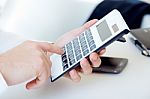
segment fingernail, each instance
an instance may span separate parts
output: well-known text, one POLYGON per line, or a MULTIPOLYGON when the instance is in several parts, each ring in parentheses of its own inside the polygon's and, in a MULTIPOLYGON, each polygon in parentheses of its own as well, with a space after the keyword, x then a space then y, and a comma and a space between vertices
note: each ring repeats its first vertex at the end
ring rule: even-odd
POLYGON ((97 65, 93 65, 93 67, 94 67, 96 68, 101 66, 97 65))
POLYGON ((99 57, 95 57, 94 59, 93 57, 93 61, 97 61, 99 57))

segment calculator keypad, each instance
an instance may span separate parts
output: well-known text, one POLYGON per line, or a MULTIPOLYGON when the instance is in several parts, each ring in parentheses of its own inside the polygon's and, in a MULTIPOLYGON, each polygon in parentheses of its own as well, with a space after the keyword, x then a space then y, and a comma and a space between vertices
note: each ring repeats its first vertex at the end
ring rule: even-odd
POLYGON ((72 66, 76 63, 80 61, 79 60, 86 56, 91 52, 89 51, 93 51, 96 47, 95 42, 93 39, 92 33, 91 33, 90 29, 89 29, 84 32, 85 33, 80 34, 80 36, 76 38, 72 41, 67 44, 66 44, 64 48, 65 52, 62 56, 62 61, 63 71, 64 71, 70 67, 68 66, 72 66))
POLYGON ((87 39, 88 45, 90 49, 90 51, 92 51, 96 48, 95 41, 94 40, 91 32, 90 29, 86 31, 85 34, 87 39))
POLYGON ((69 69, 68 62, 67 56, 65 51, 64 54, 60 57, 62 57, 62 61, 63 71, 67 69, 68 67, 69 69))

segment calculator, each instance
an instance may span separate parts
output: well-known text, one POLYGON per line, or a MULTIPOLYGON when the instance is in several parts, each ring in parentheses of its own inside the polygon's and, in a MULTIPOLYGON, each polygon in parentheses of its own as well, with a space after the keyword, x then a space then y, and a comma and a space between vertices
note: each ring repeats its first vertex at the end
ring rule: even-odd
POLYGON ((72 69, 73 69, 80 65, 79 64, 82 59, 89 56, 92 52, 97 52, 101 50, 110 44, 114 41, 118 40, 119 38, 128 33, 129 33, 129 29, 127 25, 119 11, 115 9, 115 10, 112 11, 100 20, 88 29, 86 30, 78 36, 63 47, 64 53, 63 55, 59 55, 55 54, 50 57, 51 62, 52 60, 51 77, 51 81, 53 82, 72 69))

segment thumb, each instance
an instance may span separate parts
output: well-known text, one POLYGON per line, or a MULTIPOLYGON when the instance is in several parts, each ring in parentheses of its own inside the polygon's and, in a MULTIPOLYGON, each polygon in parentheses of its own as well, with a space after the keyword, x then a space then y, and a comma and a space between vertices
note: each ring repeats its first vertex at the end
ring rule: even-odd
POLYGON ((44 51, 53 53, 60 54, 60 55, 64 53, 63 49, 60 48, 54 44, 46 42, 39 42, 39 44, 40 48, 44 51))
POLYGON ((98 19, 94 19, 84 24, 81 28, 84 30, 88 29, 98 21, 98 19))

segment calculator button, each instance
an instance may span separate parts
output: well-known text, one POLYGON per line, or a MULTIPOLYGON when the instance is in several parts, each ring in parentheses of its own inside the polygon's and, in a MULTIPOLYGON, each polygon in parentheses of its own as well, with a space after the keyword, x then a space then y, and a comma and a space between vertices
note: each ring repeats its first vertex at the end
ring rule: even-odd
POLYGON ((73 45, 77 45, 75 46, 79 45, 79 42, 75 40, 74 42, 73 40, 73 45))
POLYGON ((69 60, 70 60, 74 59, 74 55, 73 50, 70 54, 69 52, 68 55, 69 60))
MULTIPOLYGON (((62 62, 66 64, 67 64, 67 56, 68 55, 64 54, 60 57, 62 58, 62 62)), ((63 64, 63 66, 64 66, 64 65, 63 64)))
POLYGON ((69 64, 65 61, 64 60, 62 64, 63 66, 63 67, 69 64))
POLYGON ((68 62, 66 52, 65 47, 63 47, 64 52, 61 56, 62 60, 63 71, 65 71, 69 66, 68 67, 68 62))
POLYGON ((74 55, 68 55, 69 61, 73 59, 74 59, 74 55))
POLYGON ((80 41, 81 44, 83 42, 86 41, 85 38, 81 38, 80 41))
POLYGON ((93 40, 93 36, 89 36, 85 38, 87 38, 87 42, 88 40, 89 42, 93 40))
POLYGON ((92 40, 93 40, 93 36, 92 35, 88 38, 92 40))
POLYGON ((84 38, 84 33, 83 33, 79 36, 79 40, 80 39, 84 38))
POLYGON ((71 42, 66 45, 67 46, 67 50, 68 48, 69 50, 72 49, 72 43, 71 42))
POLYGON ((64 65, 66 66, 63 66, 63 71, 64 71, 68 68, 70 67, 68 65, 64 65))
POLYGON ((95 43, 94 46, 93 44, 90 48, 90 51, 93 51, 96 47, 95 43))
POLYGON ((84 37, 84 33, 81 33, 80 36, 83 37, 84 37))
POLYGON ((68 53, 72 53, 72 51, 73 53, 72 48, 68 49, 67 50, 68 53))
POLYGON ((79 49, 80 48, 79 43, 78 44, 74 44, 74 49, 79 49))
POLYGON ((88 36, 92 35, 91 30, 89 29, 85 31, 85 35, 88 36))
POLYGON ((95 45, 95 43, 93 39, 90 43, 89 41, 89 46, 91 47, 94 43, 95 45))
POLYGON ((66 51, 68 52, 67 53, 72 55, 73 54, 73 50, 71 49, 66 51))
POLYGON ((81 40, 81 45, 82 45, 86 44, 86 40, 82 41, 81 40))
POLYGON ((83 46, 82 47, 82 51, 84 51, 88 49, 88 47, 89 46, 85 45, 83 46))
POLYGON ((89 52, 88 48, 87 50, 83 52, 83 55, 86 56, 89 52))
POLYGON ((78 45, 74 45, 74 50, 80 49, 80 46, 78 45))
POLYGON ((67 56, 65 55, 62 56, 62 61, 66 60, 67 58, 67 56))
POLYGON ((70 62, 70 66, 74 64, 75 63, 75 59, 71 60, 70 60, 69 64, 70 62))
POLYGON ((66 56, 66 50, 61 56, 64 57, 62 56, 66 56))
POLYGON ((63 60, 62 65, 62 66, 66 66, 64 65, 68 64, 67 59, 65 60, 63 60))
POLYGON ((61 55, 62 61, 68 60, 67 59, 66 51, 61 55))
POLYGON ((85 46, 86 45, 87 45, 86 41, 85 41, 81 43, 81 47, 85 46))
POLYGON ((63 71, 67 69, 69 66, 68 67, 68 63, 67 59, 63 59, 65 60, 62 59, 62 60, 63 71))
POLYGON ((80 55, 77 56, 76 59, 78 62, 82 57, 81 53, 80 55))
POLYGON ((80 49, 76 49, 75 52, 75 54, 77 57, 80 53, 81 55, 81 50, 80 49))
POLYGON ((73 43, 78 43, 78 38, 77 38, 73 40, 73 43))
POLYGON ((79 49, 80 48, 79 44, 78 39, 74 39, 76 40, 73 40, 73 45, 74 49, 79 49))
POLYGON ((84 34, 80 36, 79 37, 80 42, 81 41, 85 41, 85 39, 84 34))

